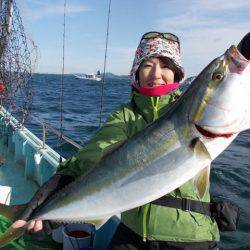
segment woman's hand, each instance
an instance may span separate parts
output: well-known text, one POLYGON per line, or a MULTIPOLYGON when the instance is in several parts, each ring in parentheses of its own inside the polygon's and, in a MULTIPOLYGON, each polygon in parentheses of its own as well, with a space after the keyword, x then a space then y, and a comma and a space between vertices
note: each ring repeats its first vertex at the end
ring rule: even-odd
POLYGON ((70 176, 62 175, 55 174, 57 175, 52 176, 46 183, 44 183, 42 187, 38 189, 36 193, 26 207, 20 216, 18 217, 19 219, 12 224, 13 229, 14 228, 18 228, 24 226, 29 220, 27 227, 27 231, 34 233, 39 231, 42 230, 47 231, 51 231, 52 225, 53 224, 48 221, 34 220, 29 221, 30 216, 31 216, 35 209, 37 209, 48 197, 52 195, 58 190, 62 188, 74 180, 74 177, 70 176))
MULTIPOLYGON (((12 224, 13 229, 14 228, 18 228, 23 226, 29 221, 29 222, 28 223, 26 228, 28 232, 35 233, 41 230, 45 232, 49 232, 53 229, 53 223, 45 220, 44 222, 41 220, 34 220, 28 221, 30 217, 34 211, 36 209, 50 196, 74 180, 74 177, 70 176, 62 175, 55 174, 57 175, 52 176, 46 183, 44 183, 42 187, 38 189, 36 193, 26 207, 20 216, 18 217, 19 219, 12 224)), ((55 223, 54 223, 55 226, 57 224, 55 223)))
MULTIPOLYGON (((43 222, 40 220, 33 220, 29 222, 27 226, 27 231, 33 233, 35 233, 43 229, 43 222)), ((19 220, 15 221, 12 225, 13 228, 18 228, 24 226, 27 222, 23 220, 19 220)))

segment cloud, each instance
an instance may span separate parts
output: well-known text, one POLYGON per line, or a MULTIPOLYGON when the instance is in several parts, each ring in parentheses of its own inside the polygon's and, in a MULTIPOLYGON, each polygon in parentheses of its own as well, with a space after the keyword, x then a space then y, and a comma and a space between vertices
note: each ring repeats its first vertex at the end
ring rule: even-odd
POLYGON ((232 10, 234 11, 241 10, 246 8, 250 8, 250 3, 249 1, 241 0, 236 0, 238 1, 232 0, 220 0, 219 2, 215 0, 211 0, 209 1, 205 0, 201 0, 197 5, 201 8, 203 8, 207 10, 212 11, 212 10, 218 12, 223 11, 221 10, 226 11, 232 10))
POLYGON ((181 38, 183 63, 185 68, 188 75, 193 74, 198 74, 211 60, 225 52, 225 51, 231 44, 237 45, 246 33, 249 32, 250 22, 236 25, 233 27, 212 27, 201 30, 193 30, 192 32, 186 31, 182 32, 181 38))
MULTIPOLYGON (((60 2, 52 1, 54 2, 38 1, 34 1, 33 4, 37 6, 40 10, 40 11, 50 15, 51 14, 60 14, 64 13, 64 3, 63 5, 61 1, 60 2)), ((80 4, 67 3, 66 8, 67 13, 79 13, 84 12, 89 10, 90 9, 85 6, 86 5, 80 4)))
POLYGON ((209 1, 202 0, 200 1, 190 1, 185 5, 180 5, 180 7, 177 14, 170 11, 160 19, 155 20, 156 29, 161 30, 165 30, 176 34, 180 37, 182 52, 183 64, 188 74, 196 74, 213 59, 221 54, 232 44, 237 45, 243 36, 249 31, 250 23, 249 15, 250 9, 250 2, 240 0, 236 1, 228 0, 222 0, 219 2, 211 0, 209 1))
POLYGON ((112 47, 109 49, 112 54, 119 57, 123 57, 127 58, 129 57, 133 57, 135 50, 135 48, 127 47, 112 47))
POLYGON ((191 29, 196 29, 210 27, 223 27, 228 25, 233 26, 242 23, 249 22, 250 1, 240 0, 220 0, 219 5, 217 1, 213 0, 208 1, 206 0, 194 1, 196 0, 191 0, 186 3, 188 4, 183 4, 183 1, 176 1, 176 5, 169 6, 165 3, 158 6, 158 12, 161 13, 161 18, 155 20, 155 25, 161 30, 166 28, 179 31, 191 29), (177 2, 179 4, 177 7, 177 2), (166 10, 164 12, 161 10, 166 10))
MULTIPOLYGON (((139 27, 134 25, 128 28, 131 29, 131 39, 121 39, 112 41, 118 46, 109 45, 107 63, 114 72, 128 72, 132 63, 136 46, 138 41, 131 43, 137 37, 141 29, 146 31, 150 30, 169 31, 176 34, 180 37, 183 62, 187 75, 196 74, 214 58, 222 53, 232 44, 237 44, 245 33, 249 32, 250 22, 249 16, 250 10, 250 1, 242 0, 206 0, 179 0, 169 1, 155 0, 148 3, 150 8, 141 9, 139 16, 147 16, 139 27)), ((18 0, 18 4, 22 12, 22 16, 27 24, 26 27, 33 27, 29 24, 38 23, 42 29, 44 23, 48 24, 52 18, 62 16, 64 11, 63 0, 18 0)), ((72 26, 68 37, 73 45, 72 54, 73 59, 69 64, 73 72, 75 67, 77 72, 79 70, 78 65, 83 65, 85 59, 90 57, 86 52, 82 60, 77 61, 84 44, 86 40, 91 42, 91 46, 96 50, 87 52, 91 52, 91 60, 98 60, 100 54, 104 56, 105 44, 104 39, 96 38, 94 29, 90 32, 80 32, 72 26)), ((67 15, 79 15, 74 20, 86 16, 77 14, 89 11, 97 11, 94 14, 100 13, 98 1, 93 1, 71 0, 67 2, 67 15)), ((94 61, 87 71, 92 71, 91 68, 97 65, 102 65, 104 59, 101 57, 100 61, 94 61)), ((118 24, 120 30, 121 24, 118 20, 116 24, 111 22, 111 26, 115 31, 118 24)), ((44 41, 39 37, 42 45, 47 44, 49 40, 56 40, 56 35, 54 38, 48 37, 48 41, 44 41)), ((86 21, 90 27, 97 24, 89 19, 86 21)), ((95 20, 100 21, 103 16, 98 15, 95 20)), ((113 9, 113 14, 117 13, 117 9, 113 9)), ((131 20, 126 20, 129 27, 131 20)), ((48 56, 45 58, 50 58, 54 56, 48 56)), ((57 21, 50 26, 57 24, 57 21)), ((42 53, 46 54, 47 50, 42 53)), ((145 3, 141 0, 140 3, 145 3)))
MULTIPOLYGON (((64 3, 61 1, 57 1, 55 0, 51 1, 45 0, 43 1, 39 0, 33 1, 35 0, 30 0, 26 1, 22 0, 21 1, 20 5, 23 11, 25 12, 26 18, 33 20, 38 20, 48 16, 61 15, 64 13, 64 3)), ((72 3, 68 2, 66 6, 66 13, 69 14, 77 14, 91 10, 89 7, 83 4, 72 3)))

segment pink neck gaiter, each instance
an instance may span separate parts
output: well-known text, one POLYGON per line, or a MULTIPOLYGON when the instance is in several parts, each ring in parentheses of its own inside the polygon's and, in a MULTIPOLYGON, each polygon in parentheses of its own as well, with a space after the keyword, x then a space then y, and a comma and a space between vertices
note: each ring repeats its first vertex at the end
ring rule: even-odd
POLYGON ((145 87, 139 86, 141 87, 137 88, 139 92, 139 93, 143 94, 147 96, 161 96, 165 95, 174 90, 178 88, 179 87, 179 83, 173 83, 171 84, 166 84, 158 86, 150 87, 145 87))

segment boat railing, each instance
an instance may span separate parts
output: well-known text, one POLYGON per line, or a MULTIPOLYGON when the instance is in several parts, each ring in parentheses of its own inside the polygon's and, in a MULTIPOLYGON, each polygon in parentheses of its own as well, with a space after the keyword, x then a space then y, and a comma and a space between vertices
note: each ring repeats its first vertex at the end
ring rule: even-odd
POLYGON ((43 134, 41 139, 39 138, 33 133, 24 126, 9 112, 3 107, 0 107, 0 113, 1 143, 7 147, 8 154, 11 154, 15 162, 20 163, 21 166, 24 166, 24 173, 26 178, 31 179, 41 185, 49 178, 55 173, 61 161, 65 160, 62 156, 49 146, 46 143, 46 133, 48 129, 50 131, 60 138, 69 143, 78 149, 80 149, 82 146, 75 142, 67 136, 60 134, 62 133, 45 122, 40 118, 33 115, 32 116, 42 127, 43 134))
POLYGON ((43 132, 43 136, 42 138, 43 144, 45 144, 46 136, 46 130, 48 130, 58 137, 58 138, 62 138, 65 141, 69 143, 75 147, 75 148, 80 149, 82 148, 82 146, 70 138, 61 133, 60 131, 54 128, 43 120, 42 118, 39 118, 34 115, 31 115, 31 117, 37 121, 42 127, 43 132))

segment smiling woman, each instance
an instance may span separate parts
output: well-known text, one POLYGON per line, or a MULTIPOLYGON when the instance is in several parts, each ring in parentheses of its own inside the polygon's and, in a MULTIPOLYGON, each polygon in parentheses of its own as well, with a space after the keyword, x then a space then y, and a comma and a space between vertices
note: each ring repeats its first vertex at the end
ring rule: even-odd
MULTIPOLYGON (((147 70, 143 71, 138 70, 136 74, 136 79, 140 82, 140 86, 143 86, 143 83, 144 81, 139 75, 139 73, 145 72, 147 74, 147 78, 150 76, 150 72, 152 75, 153 71, 152 70, 148 70, 151 69, 154 63, 155 65, 157 61, 154 60, 155 59, 159 61, 159 63, 157 63, 159 66, 162 72, 166 76, 170 74, 170 79, 173 78, 171 81, 166 81, 167 84, 169 84, 173 82, 180 82, 182 78, 183 80, 184 74, 183 70, 179 67, 176 66, 173 62, 173 60, 167 57, 155 57, 157 58, 152 57, 145 61, 140 65, 140 68, 144 66, 145 66, 146 62, 150 63, 147 66, 147 70), (139 81, 139 76, 140 78, 140 80, 139 81), (153 59, 154 61, 152 62, 153 59), (172 75, 171 73, 172 71, 172 75)), ((150 83, 146 85, 149 86, 154 86, 154 84, 150 83)), ((148 83, 149 82, 153 82, 153 80, 147 79, 148 83)), ((162 84, 157 84, 155 85, 160 85, 165 84, 164 80, 163 82, 162 80, 162 84)), ((156 77, 156 78, 159 76, 153 76, 153 78, 156 77)), ((158 73, 160 72, 155 72, 158 73)))
POLYGON ((158 58, 151 57, 143 62, 141 64, 138 71, 139 71, 139 76, 138 81, 141 87, 142 86, 147 87, 151 87, 163 85, 168 84, 172 84, 174 80, 174 73, 164 61, 158 58))

